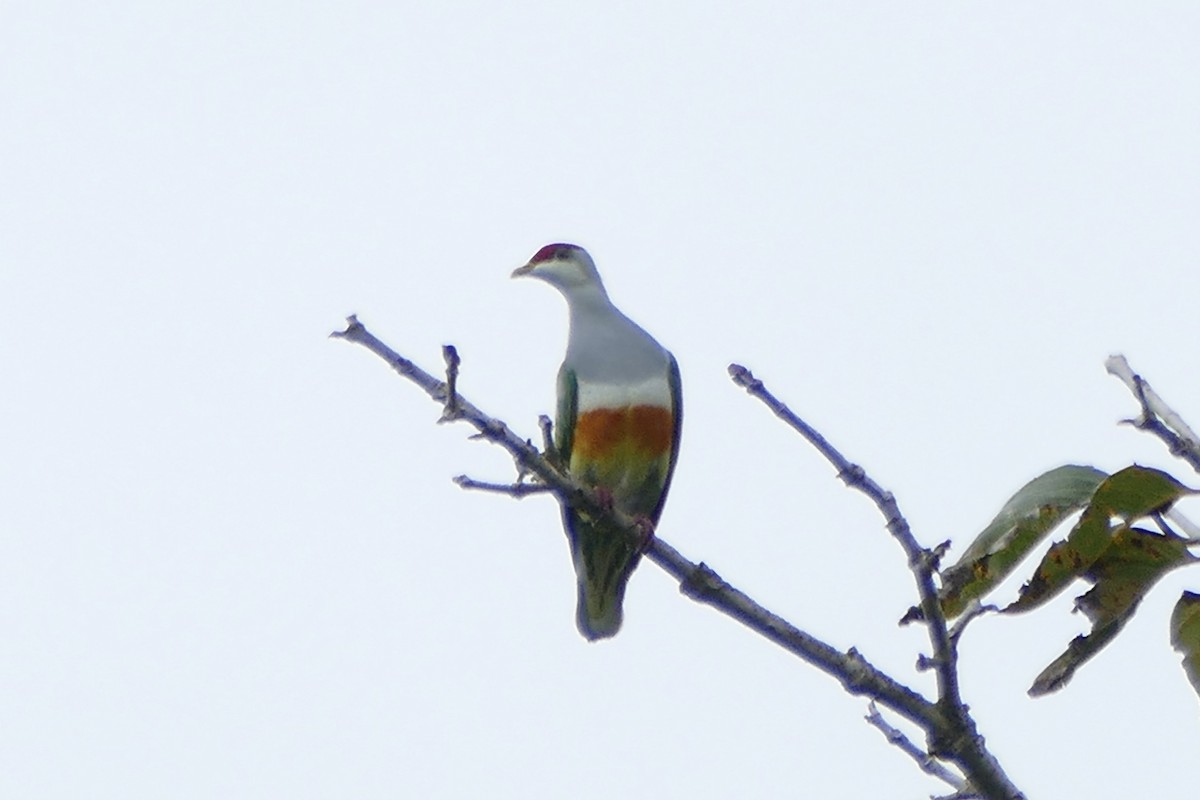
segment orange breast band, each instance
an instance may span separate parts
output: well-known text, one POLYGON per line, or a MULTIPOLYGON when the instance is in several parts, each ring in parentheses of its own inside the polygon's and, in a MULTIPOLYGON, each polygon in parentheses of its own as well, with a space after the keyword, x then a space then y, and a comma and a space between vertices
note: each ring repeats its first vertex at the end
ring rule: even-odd
POLYGON ((594 409, 581 413, 577 419, 573 439, 572 455, 591 461, 627 455, 644 458, 657 458, 669 450, 673 437, 673 419, 669 408, 650 405, 635 405, 618 408, 594 409))

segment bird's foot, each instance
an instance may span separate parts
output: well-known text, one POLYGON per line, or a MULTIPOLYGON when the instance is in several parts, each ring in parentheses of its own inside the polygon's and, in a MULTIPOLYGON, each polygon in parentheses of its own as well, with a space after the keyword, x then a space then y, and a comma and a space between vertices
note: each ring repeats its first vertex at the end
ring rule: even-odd
POLYGON ((655 535, 655 524, 647 515, 637 515, 634 519, 634 524, 637 530, 638 534, 637 548, 639 553, 645 552, 648 548, 655 535))

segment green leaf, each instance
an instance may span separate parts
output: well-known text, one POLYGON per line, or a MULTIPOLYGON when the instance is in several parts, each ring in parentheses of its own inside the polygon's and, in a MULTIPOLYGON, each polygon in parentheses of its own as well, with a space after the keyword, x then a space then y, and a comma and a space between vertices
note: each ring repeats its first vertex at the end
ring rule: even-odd
POLYGON ((1031 697, 1041 696, 1055 691, 1065 686, 1079 666, 1094 655, 1117 635, 1124 623, 1122 622, 1094 628, 1091 634, 1077 636, 1070 642, 1066 651, 1038 675, 1028 692, 1031 697))
POLYGON ((1090 502, 1099 485, 1108 477, 1106 473, 1089 466, 1065 465, 1049 471, 1031 481, 1014 494, 992 521, 975 539, 956 563, 942 572, 941 604, 947 617, 952 618, 960 614, 968 602, 985 594, 1008 575, 1019 563, 1047 534, 1067 517, 1090 502))
POLYGON ((1086 578, 1094 583, 1093 589, 1077 599, 1077 607, 1095 624, 1103 624, 1107 621, 1130 613, 1152 585, 1167 572, 1197 560, 1188 550, 1188 540, 1174 535, 1165 535, 1141 529, 1123 527, 1114 534, 1111 544, 1086 573, 1086 578))
MULTIPOLYGON (((1034 697, 1058 690, 1069 681, 1076 670, 1112 640, 1134 614, 1141 600, 1153 585, 1168 571, 1198 560, 1187 549, 1188 541, 1179 537, 1121 526, 1112 534, 1109 545, 1081 574, 1094 584, 1092 589, 1076 599, 1076 609, 1084 612, 1093 625, 1091 634, 1076 637, 1070 642, 1066 652, 1053 662, 1038 676, 1028 693, 1034 697)), ((1200 615, 1197 621, 1197 641, 1200 642, 1200 615)))
POLYGON ((1192 592, 1184 591, 1177 603, 1170 619, 1171 643, 1174 649, 1183 654, 1183 665, 1185 673, 1197 694, 1200 694, 1200 594, 1192 592))
POLYGON ((1054 544, 1045 555, 1031 579, 1022 588, 1016 601, 1004 609, 1004 613, 1019 613, 1038 607, 1057 595, 1079 577, 1084 577, 1111 544, 1114 518, 1121 519, 1120 527, 1168 507, 1184 495, 1196 493, 1164 472, 1135 465, 1124 469, 1103 480, 1095 490, 1090 502, 1066 540, 1054 544))

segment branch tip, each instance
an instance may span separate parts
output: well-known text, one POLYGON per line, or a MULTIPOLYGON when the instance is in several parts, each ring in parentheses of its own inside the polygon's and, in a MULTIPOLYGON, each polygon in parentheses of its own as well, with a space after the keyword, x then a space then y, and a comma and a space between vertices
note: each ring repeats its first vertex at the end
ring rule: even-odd
POLYGON ((329 334, 329 338, 346 339, 353 339, 355 335, 365 328, 359 321, 356 314, 351 314, 346 319, 347 327, 341 331, 334 331, 329 334))

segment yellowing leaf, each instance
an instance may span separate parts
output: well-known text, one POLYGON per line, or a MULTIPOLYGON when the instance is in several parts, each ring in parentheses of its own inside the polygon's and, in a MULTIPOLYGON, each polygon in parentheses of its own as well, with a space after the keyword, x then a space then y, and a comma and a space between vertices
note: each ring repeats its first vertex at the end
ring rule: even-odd
POLYGON ((1094 584, 1093 588, 1076 600, 1076 609, 1084 612, 1093 624, 1092 633, 1072 639, 1066 652, 1052 663, 1037 677, 1029 693, 1036 696, 1057 690, 1066 684, 1078 668, 1111 641, 1135 612, 1141 600, 1157 580, 1170 570, 1198 560, 1187 549, 1187 539, 1122 526, 1113 533, 1109 546, 1082 572, 1082 576, 1094 584))
POLYGON ((1016 613, 1030 610, 1043 604, 1054 597, 1087 571, 1110 543, 1109 523, 1110 517, 1108 512, 1092 504, 1084 512, 1066 540, 1055 543, 1046 553, 1031 579, 1022 587, 1018 599, 1004 609, 1004 613, 1016 613))

